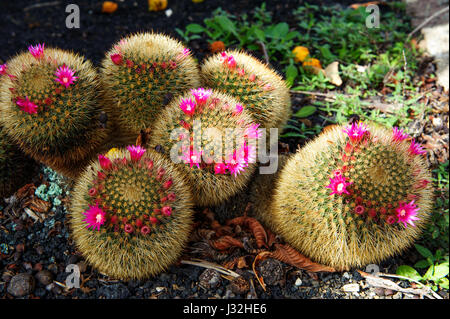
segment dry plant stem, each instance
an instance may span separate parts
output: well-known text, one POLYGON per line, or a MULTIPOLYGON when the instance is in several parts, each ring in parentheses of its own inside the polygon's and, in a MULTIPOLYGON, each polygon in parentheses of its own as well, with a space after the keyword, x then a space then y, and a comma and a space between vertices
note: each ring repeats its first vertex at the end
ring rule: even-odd
POLYGON ((428 18, 425 20, 412 31, 409 33, 405 41, 405 43, 411 38, 413 34, 414 34, 421 29, 427 24, 435 18, 440 15, 450 10, 448 6, 438 11, 433 14, 428 18))
POLYGON ((206 261, 199 259, 192 259, 190 260, 181 260, 181 263, 184 264, 192 265, 210 269, 213 269, 225 275, 234 277, 235 278, 240 277, 240 275, 233 271, 223 267, 217 264, 206 261))

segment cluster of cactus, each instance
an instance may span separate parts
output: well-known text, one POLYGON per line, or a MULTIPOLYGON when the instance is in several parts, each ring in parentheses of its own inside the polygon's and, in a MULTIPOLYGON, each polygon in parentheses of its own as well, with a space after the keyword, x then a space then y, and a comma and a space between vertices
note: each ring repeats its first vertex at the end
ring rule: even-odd
POLYGON ((71 205, 71 226, 75 243, 88 262, 101 272, 113 277, 123 279, 139 279, 155 275, 176 261, 188 239, 192 226, 192 202, 190 189, 185 182, 182 174, 175 169, 173 164, 157 152, 137 146, 129 146, 128 151, 124 149, 112 149, 105 155, 99 155, 99 160, 92 163, 79 178, 74 189, 71 205))
POLYGON ((78 173, 96 153, 108 136, 108 131, 100 126, 98 120, 102 110, 97 103, 97 93, 98 89, 97 74, 91 63, 78 55, 58 49, 47 48, 43 45, 29 46, 29 52, 19 54, 2 67, 0 82, 0 110, 2 114, 0 121, 9 136, 25 153, 68 176, 75 177, 78 173))
POLYGON ((13 193, 17 188, 26 183, 27 179, 35 166, 32 160, 31 160, 20 151, 10 140, 0 125, 0 199, 13 193))
POLYGON ((258 137, 258 126, 240 103, 230 96, 208 89, 198 88, 182 96, 177 97, 162 111, 155 124, 150 143, 152 147, 161 147, 166 154, 171 157, 172 161, 180 162, 181 169, 185 172, 191 185, 195 203, 199 205, 216 205, 235 194, 245 186, 256 167, 256 141, 258 137))
POLYGON ((267 211, 267 217, 281 236, 300 251, 312 259, 340 270, 379 262, 407 248, 420 234, 427 222, 432 206, 432 189, 430 184, 431 176, 422 155, 425 151, 403 131, 396 128, 392 130, 373 124, 353 123, 350 127, 336 126, 328 130, 300 150, 287 162, 278 179, 272 205, 267 211))
POLYGON ((198 73, 198 65, 191 55, 190 50, 186 48, 178 41, 164 35, 151 33, 141 33, 121 39, 107 54, 102 63, 101 78, 103 85, 103 94, 104 104, 113 105, 116 124, 118 145, 133 143, 141 130, 150 127, 161 110, 172 98, 200 85, 200 77, 198 73))
POLYGON ((201 70, 202 84, 206 87, 212 88, 218 91, 232 96, 239 100, 245 106, 261 127, 266 128, 279 128, 279 133, 288 120, 291 114, 291 104, 289 90, 286 84, 278 74, 260 61, 249 55, 243 52, 237 51, 225 51, 209 57, 202 65, 201 70))

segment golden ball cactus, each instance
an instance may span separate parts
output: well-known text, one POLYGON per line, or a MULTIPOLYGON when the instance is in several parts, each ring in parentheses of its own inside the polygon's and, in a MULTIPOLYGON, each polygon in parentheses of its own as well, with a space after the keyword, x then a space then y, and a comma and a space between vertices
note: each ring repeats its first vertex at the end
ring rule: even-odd
POLYGON ((239 100, 248 110, 259 124, 264 128, 279 128, 280 133, 289 118, 291 114, 291 103, 288 86, 279 74, 266 65, 255 58, 241 51, 225 51, 209 57, 202 65, 201 70, 202 82, 204 86, 215 89, 221 92, 232 96, 239 100))
POLYGON ((431 175, 422 155, 426 152, 397 127, 392 130, 372 124, 367 125, 354 123, 350 127, 334 126, 301 149, 289 160, 280 175, 275 191, 273 203, 268 217, 285 240, 314 261, 342 270, 379 262, 409 247, 420 235, 428 220, 432 207, 431 175))
POLYGON ((97 73, 90 62, 78 55, 58 49, 46 48, 44 44, 29 47, 29 52, 22 53, 11 59, 5 66, 5 70, 0 76, 0 110, 2 114, 0 121, 10 138, 27 154, 33 158, 70 177, 75 177, 81 170, 95 155, 97 151, 105 142, 108 136, 108 129, 100 126, 99 119, 102 113, 107 114, 108 110, 101 108, 97 102, 99 86, 97 73))
POLYGON ((227 95, 208 89, 198 88, 182 96, 175 98, 160 114, 155 124, 150 143, 152 147, 161 146, 167 156, 176 161, 187 176, 191 185, 195 203, 202 206, 217 205, 235 194, 245 186, 256 167, 256 142, 258 138, 258 124, 254 123, 252 118, 235 99, 227 95))
POLYGON ((86 169, 77 182, 74 189, 71 203, 70 214, 71 231, 77 247, 89 263, 101 272, 118 279, 141 279, 156 275, 175 262, 179 257, 192 229, 192 202, 190 189, 181 173, 174 168, 173 164, 155 151, 146 150, 139 146, 129 146, 128 150, 122 149, 102 155, 86 169))
POLYGON ((102 63, 101 76, 103 88, 103 94, 104 104, 111 105, 114 110, 114 117, 117 133, 117 145, 134 143, 137 136, 142 129, 151 128, 155 119, 162 109, 172 98, 200 85, 200 77, 197 63, 191 55, 190 51, 178 41, 162 34, 150 33, 139 33, 122 39, 108 52, 102 63))

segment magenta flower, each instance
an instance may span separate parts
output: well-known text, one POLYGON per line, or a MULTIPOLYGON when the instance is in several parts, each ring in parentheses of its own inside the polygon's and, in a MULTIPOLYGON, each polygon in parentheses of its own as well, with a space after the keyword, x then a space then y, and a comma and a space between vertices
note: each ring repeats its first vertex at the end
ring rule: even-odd
POLYGON ((356 214, 361 215, 364 213, 365 209, 365 207, 361 205, 357 205, 354 210, 356 214))
POLYGON ((1 65, 0 66, 0 75, 4 75, 8 73, 6 73, 7 69, 7 65, 6 63, 1 65))
POLYGON ((364 136, 368 131, 367 126, 362 123, 355 124, 354 122, 351 126, 347 126, 347 127, 343 129, 343 132, 347 133, 350 139, 353 143, 357 143, 361 141, 364 136))
POLYGON ((419 208, 414 204, 414 200, 412 200, 409 204, 401 202, 400 201, 399 206, 396 210, 398 221, 399 222, 403 223, 404 227, 406 228, 408 223, 415 227, 414 221, 419 219, 419 218, 415 216, 418 214, 419 208))
POLYGON ((163 215, 168 216, 170 216, 172 213, 172 208, 169 206, 165 206, 163 207, 162 207, 161 211, 163 215))
POLYGON ((390 225, 391 225, 397 222, 397 218, 396 217, 391 215, 392 216, 388 216, 386 220, 386 222, 390 225))
POLYGON ((245 134, 248 138, 252 139, 256 139, 259 137, 258 126, 259 128, 260 124, 251 124, 247 129, 245 134))
POLYGON ((237 154, 238 158, 242 158, 244 162, 248 163, 252 163, 256 162, 256 147, 253 145, 248 145, 244 140, 244 144, 238 149, 237 154))
POLYGON ((169 193, 167 196, 168 200, 170 201, 174 201, 176 199, 176 195, 173 193, 169 193))
POLYGON ((226 170, 227 168, 225 164, 223 163, 216 163, 214 166, 214 170, 215 174, 226 174, 226 170))
POLYGON ((348 186, 352 184, 352 182, 348 183, 347 181, 346 183, 346 177, 345 177, 341 175, 336 175, 332 178, 330 178, 330 184, 325 187, 329 188, 333 191, 329 194, 331 195, 336 194, 340 195, 345 194, 350 194, 347 189, 348 186))
POLYGON ((236 61, 232 55, 229 55, 227 59, 226 63, 228 67, 228 68, 232 69, 236 67, 236 61))
POLYGON ((242 154, 238 154, 239 152, 234 151, 232 156, 229 156, 226 161, 227 164, 226 167, 229 171, 235 177, 239 174, 244 171, 244 169, 249 165, 242 154))
POLYGON ((44 55, 45 43, 41 44, 37 44, 36 46, 29 46, 28 48, 29 52, 33 55, 33 57, 37 59, 41 59, 43 56, 44 55))
POLYGON ((22 111, 23 111, 30 114, 36 114, 38 109, 38 106, 30 101, 28 97, 25 97, 25 99, 19 97, 16 102, 16 103, 22 111))
POLYGON ((151 231, 149 227, 147 226, 143 226, 140 230, 143 235, 148 235, 151 231))
POLYGON ((420 144, 415 142, 414 140, 411 140, 411 143, 409 148, 409 152, 414 155, 421 155, 426 154, 426 150, 424 150, 420 144))
POLYGON ((110 57, 112 61, 115 65, 121 65, 123 62, 123 58, 121 54, 112 54, 110 57))
POLYGON ((134 227, 130 224, 125 224, 124 229, 125 232, 130 234, 131 233, 135 232, 134 231, 134 227))
POLYGON ((195 99, 197 103, 201 105, 205 103, 207 103, 206 102, 212 93, 212 90, 210 89, 199 88, 195 89, 192 89, 191 92, 195 99))
POLYGON ((76 72, 64 65, 63 66, 58 68, 55 74, 58 77, 54 80, 59 83, 62 84, 66 89, 78 79, 78 77, 74 76, 75 73, 76 72))
POLYGON ((131 145, 127 147, 127 151, 128 150, 132 161, 136 162, 140 160, 143 155, 146 151, 146 149, 145 149, 140 146, 137 146, 131 145))
POLYGON ((196 168, 200 168, 201 159, 202 153, 203 151, 198 152, 200 151, 194 150, 193 148, 189 148, 191 149, 187 152, 183 153, 182 159, 184 162, 185 163, 189 163, 191 168, 195 165, 198 167, 196 168))
POLYGON ((190 55, 191 52, 190 49, 186 48, 184 48, 181 53, 177 55, 175 59, 179 61, 185 58, 190 55))
POLYGON ((103 210, 98 207, 98 204, 95 205, 97 206, 93 206, 89 205, 89 209, 85 212, 83 213, 86 217, 83 221, 87 223, 87 224, 86 228, 90 228, 100 230, 100 226, 104 224, 106 219, 105 216, 105 212, 101 211, 103 210))
POLYGON ((188 99, 182 99, 180 105, 179 105, 182 111, 186 114, 190 116, 191 116, 195 113, 195 109, 196 105, 194 101, 190 98, 188 99))
POLYGON ((399 142, 404 140, 408 138, 409 136, 408 134, 404 133, 404 131, 403 130, 396 127, 393 128, 393 133, 392 140, 395 142, 399 142))
POLYGON ((168 189, 173 185, 173 181, 170 179, 171 180, 167 180, 163 185, 164 190, 165 189, 168 189))
POLYGON ((235 108, 233 112, 233 115, 237 115, 242 113, 243 109, 243 106, 241 104, 237 103, 235 106, 235 108))
POLYGON ((102 169, 107 170, 111 169, 112 165, 112 163, 109 158, 108 158, 101 154, 99 154, 98 157, 100 165, 102 169))

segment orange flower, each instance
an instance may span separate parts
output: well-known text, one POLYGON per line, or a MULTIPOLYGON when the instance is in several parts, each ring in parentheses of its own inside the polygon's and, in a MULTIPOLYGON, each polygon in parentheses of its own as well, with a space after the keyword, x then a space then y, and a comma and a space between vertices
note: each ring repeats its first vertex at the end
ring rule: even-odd
POLYGON ((210 51, 213 53, 221 52, 225 50, 225 44, 221 41, 216 41, 211 43, 210 42, 209 47, 210 51))
POLYGON ((321 64, 319 60, 315 58, 310 58, 304 61, 303 62, 303 67, 312 67, 320 69, 322 69, 322 68, 321 64))
POLYGON ((301 46, 297 46, 293 49, 292 53, 293 53, 295 57, 294 58, 295 62, 302 62, 309 56, 309 52, 308 48, 301 46))
POLYGON ((119 5, 114 2, 110 1, 104 1, 102 5, 102 12, 105 13, 112 13, 116 11, 119 5))
POLYGON ((167 5, 167 0, 148 0, 149 11, 160 11, 166 9, 167 5))

